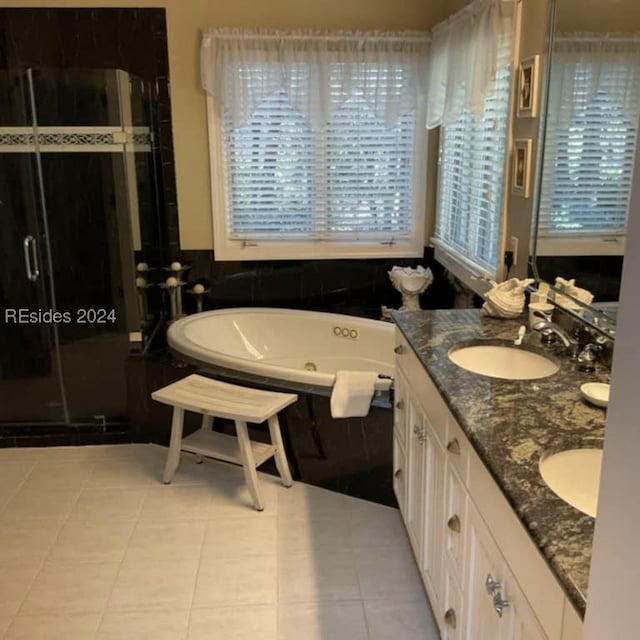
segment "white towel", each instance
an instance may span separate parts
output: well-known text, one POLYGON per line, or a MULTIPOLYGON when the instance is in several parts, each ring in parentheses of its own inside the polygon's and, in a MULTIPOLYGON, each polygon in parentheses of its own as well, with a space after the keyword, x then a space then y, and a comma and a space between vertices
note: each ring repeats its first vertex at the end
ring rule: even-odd
POLYGON ((367 416, 378 378, 377 372, 363 371, 337 371, 331 397, 331 416, 337 418, 367 416))

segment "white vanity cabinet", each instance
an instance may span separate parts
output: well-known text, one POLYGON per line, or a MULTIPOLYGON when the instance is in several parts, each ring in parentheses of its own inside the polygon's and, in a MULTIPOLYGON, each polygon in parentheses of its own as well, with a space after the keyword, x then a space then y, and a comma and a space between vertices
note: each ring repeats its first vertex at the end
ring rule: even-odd
POLYGON ((394 429, 394 488, 415 556, 443 640, 577 640, 575 621, 578 617, 548 566, 444 402, 431 379, 402 335, 396 331, 396 355, 394 429))

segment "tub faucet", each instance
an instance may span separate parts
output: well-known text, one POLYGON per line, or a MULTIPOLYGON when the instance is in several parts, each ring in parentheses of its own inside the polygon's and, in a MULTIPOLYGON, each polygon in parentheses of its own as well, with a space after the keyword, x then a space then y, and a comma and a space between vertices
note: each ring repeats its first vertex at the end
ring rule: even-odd
POLYGON ((548 344, 553 342, 554 336, 557 336, 560 340, 565 348, 569 351, 572 357, 577 357, 579 346, 578 342, 567 333, 562 327, 551 321, 542 320, 532 325, 532 329, 541 332, 542 337, 542 341, 548 344))

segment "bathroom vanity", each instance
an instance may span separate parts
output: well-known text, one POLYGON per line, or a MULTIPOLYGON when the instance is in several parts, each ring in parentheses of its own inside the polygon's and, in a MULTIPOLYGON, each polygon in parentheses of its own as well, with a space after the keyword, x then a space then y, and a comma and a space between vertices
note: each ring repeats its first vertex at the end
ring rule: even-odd
MULTIPOLYGON (((604 435, 605 411, 582 401, 578 387, 585 381, 608 382, 608 372, 600 369, 590 374, 579 372, 566 354, 550 355, 561 367, 550 377, 528 380, 508 380, 478 375, 457 366, 449 359, 449 350, 464 341, 491 338, 514 339, 522 322, 484 318, 478 310, 444 310, 393 313, 397 325, 394 424, 394 487, 409 539, 443 639, 488 640, 577 640, 582 634, 594 520, 573 508, 553 493, 539 475, 538 464, 543 452, 600 445, 604 435)), ((525 340, 539 346, 537 334, 525 340)))

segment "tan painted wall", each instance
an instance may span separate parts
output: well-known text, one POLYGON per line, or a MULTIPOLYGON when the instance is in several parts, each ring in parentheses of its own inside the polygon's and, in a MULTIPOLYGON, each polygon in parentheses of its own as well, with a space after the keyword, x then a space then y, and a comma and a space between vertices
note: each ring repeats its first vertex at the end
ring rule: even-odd
POLYGON ((199 54, 200 34, 203 29, 222 26, 241 27, 344 29, 427 29, 441 19, 446 0, 271 0, 267 2, 258 0, 99 0, 0 0, 2 7, 166 7, 167 19, 173 127, 181 242, 182 249, 204 249, 213 247, 206 110, 204 94, 199 85, 199 54))
POLYGON ((559 31, 576 31, 625 32, 640 31, 640 2, 636 0, 557 0, 557 27, 559 31))

